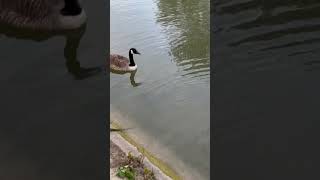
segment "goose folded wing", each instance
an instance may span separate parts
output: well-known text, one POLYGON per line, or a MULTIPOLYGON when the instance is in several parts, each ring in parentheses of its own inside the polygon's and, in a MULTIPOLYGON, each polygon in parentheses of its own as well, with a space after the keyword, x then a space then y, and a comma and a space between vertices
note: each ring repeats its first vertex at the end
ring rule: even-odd
POLYGON ((110 55, 110 64, 120 67, 124 67, 128 65, 128 59, 126 57, 119 55, 110 55))

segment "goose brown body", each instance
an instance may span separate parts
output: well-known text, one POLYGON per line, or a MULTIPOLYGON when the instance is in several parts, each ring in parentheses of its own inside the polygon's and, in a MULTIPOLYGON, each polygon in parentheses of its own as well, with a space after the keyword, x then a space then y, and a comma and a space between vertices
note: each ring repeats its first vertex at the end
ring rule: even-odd
POLYGON ((10 25, 19 28, 24 28, 50 30, 61 30, 78 28, 79 27, 86 22, 86 16, 84 10, 80 8, 78 0, 0 0, 0 23, 10 25), (66 3, 71 3, 71 5, 68 5, 68 9, 74 10, 75 9, 78 11, 77 14, 71 15, 63 15, 61 11, 65 6, 66 8, 66 3))
POLYGON ((123 56, 116 54, 110 54, 110 68, 114 70, 123 71, 127 71, 129 66, 130 61, 129 60, 129 59, 123 56))

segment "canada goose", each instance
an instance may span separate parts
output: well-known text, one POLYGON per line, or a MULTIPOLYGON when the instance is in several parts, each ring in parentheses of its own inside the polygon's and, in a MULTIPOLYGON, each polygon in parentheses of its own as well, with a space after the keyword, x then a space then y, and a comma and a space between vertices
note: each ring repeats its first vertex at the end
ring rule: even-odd
POLYGON ((116 54, 110 54, 110 69, 117 71, 128 72, 134 71, 137 70, 137 66, 134 61, 133 56, 133 54, 140 54, 135 48, 131 48, 129 51, 129 59, 123 56, 116 54))
POLYGON ((0 0, 0 23, 11 25, 11 26, 21 28, 39 29, 50 30, 62 30, 73 29, 81 27, 86 21, 86 15, 83 9, 81 8, 79 0, 0 0))

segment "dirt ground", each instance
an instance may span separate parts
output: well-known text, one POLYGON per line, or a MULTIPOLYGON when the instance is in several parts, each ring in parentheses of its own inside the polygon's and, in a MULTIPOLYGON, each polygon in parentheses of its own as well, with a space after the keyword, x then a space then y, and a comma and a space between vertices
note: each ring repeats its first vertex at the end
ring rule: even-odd
POLYGON ((135 175, 135 180, 156 180, 155 176, 146 175, 145 170, 145 168, 143 163, 143 159, 140 157, 129 156, 122 151, 116 144, 111 141, 110 142, 110 179, 113 180, 118 180, 122 178, 117 177, 117 171, 119 167, 122 167, 128 165, 134 169, 135 175))
POLYGON ((125 164, 127 160, 126 154, 115 144, 111 141, 110 142, 110 168, 116 168, 120 166, 125 164))

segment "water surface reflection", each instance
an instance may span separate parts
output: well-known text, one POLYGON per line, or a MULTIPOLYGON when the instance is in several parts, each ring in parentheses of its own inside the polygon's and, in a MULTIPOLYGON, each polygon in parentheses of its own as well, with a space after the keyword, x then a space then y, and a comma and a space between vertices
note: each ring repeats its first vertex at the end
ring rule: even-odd
POLYGON ((209 22, 209 13, 210 1, 203 0, 199 1, 185 0, 187 1, 173 0, 160 0, 156 2, 158 9, 156 13, 156 21, 162 26, 162 31, 166 34, 170 48, 170 53, 178 66, 181 66, 183 71, 187 71, 182 75, 189 75, 192 77, 197 77, 202 76, 209 77, 209 69, 210 57, 209 59, 210 50, 209 41, 210 43, 209 22))
POLYGON ((19 40, 31 40, 37 42, 43 42, 55 37, 63 37, 65 40, 65 46, 63 51, 65 59, 65 64, 68 71, 70 73, 77 79, 84 79, 94 75, 96 75, 103 71, 100 66, 98 67, 87 68, 81 67, 80 63, 78 60, 77 53, 80 42, 82 37, 86 30, 86 24, 76 29, 60 31, 39 31, 20 28, 15 28, 11 26, 7 25, 0 24, 0 35, 19 40))
POLYGON ((139 83, 138 81, 138 84, 135 80, 135 76, 138 70, 136 70, 131 72, 127 72, 119 71, 112 69, 110 69, 110 72, 116 74, 123 75, 130 74, 130 82, 133 87, 136 87, 142 84, 141 82, 139 83))

